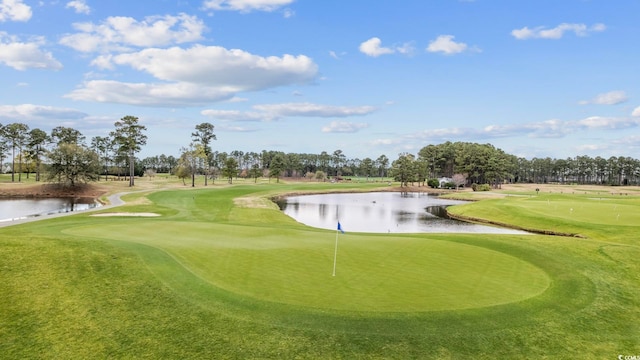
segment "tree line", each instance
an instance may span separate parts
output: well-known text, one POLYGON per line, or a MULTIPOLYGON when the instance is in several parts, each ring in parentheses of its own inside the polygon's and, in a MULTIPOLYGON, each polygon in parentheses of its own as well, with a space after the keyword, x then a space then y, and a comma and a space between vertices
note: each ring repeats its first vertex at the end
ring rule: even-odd
POLYGON ((640 161, 631 157, 615 156, 607 158, 599 157, 579 156, 564 159, 538 158, 527 159, 506 153, 490 144, 482 144, 466 142, 447 142, 437 145, 426 145, 415 155, 404 153, 391 165, 397 180, 403 183, 425 182, 425 180, 441 177, 447 177, 456 185, 488 184, 495 187, 503 183, 557 183, 594 184, 619 186, 624 185, 640 185, 640 161))
POLYGON ((86 145, 86 137, 79 131, 73 128, 60 126, 53 129, 49 133, 37 128, 32 129, 26 124, 22 123, 0 124, 0 166, 4 167, 4 160, 9 157, 10 161, 11 182, 20 181, 23 173, 29 174, 34 173, 37 181, 41 181, 41 174, 44 174, 44 180, 72 187, 84 183, 99 180, 101 174, 108 174, 110 165, 115 164, 119 175, 126 166, 129 170, 129 185, 134 187, 135 155, 146 143, 147 138, 145 134, 146 127, 138 124, 138 118, 133 116, 126 116, 114 123, 114 130, 106 137, 94 137, 91 141, 91 146, 86 145))
POLYGON ((23 173, 34 173, 38 182, 43 172, 45 180, 70 185, 97 180, 101 177, 129 175, 129 185, 133 187, 135 176, 171 173, 195 186, 196 176, 204 176, 205 182, 222 178, 231 183, 238 177, 256 179, 263 177, 275 178, 277 182, 282 177, 311 178, 320 182, 330 178, 338 180, 355 176, 370 179, 391 177, 403 186, 411 184, 439 186, 438 179, 445 178, 455 186, 479 184, 487 184, 496 187, 503 183, 567 183, 621 185, 640 185, 640 161, 630 157, 596 157, 580 156, 565 159, 539 158, 526 159, 509 154, 492 145, 466 142, 447 142, 423 147, 416 154, 402 153, 392 162, 384 153, 375 158, 349 158, 339 149, 332 152, 323 151, 319 154, 297 153, 263 150, 259 152, 235 150, 227 153, 215 150, 211 143, 217 139, 212 123, 202 123, 195 126, 189 144, 181 149, 178 156, 162 154, 141 159, 134 157, 146 143, 145 127, 139 124, 136 116, 126 116, 114 123, 114 130, 105 136, 95 136, 87 145, 86 138, 76 129, 65 127, 56 127, 49 133, 39 129, 29 129, 28 125, 20 123, 0 125, 0 165, 7 158, 11 160, 10 170, 14 182, 16 173, 20 182, 23 173))

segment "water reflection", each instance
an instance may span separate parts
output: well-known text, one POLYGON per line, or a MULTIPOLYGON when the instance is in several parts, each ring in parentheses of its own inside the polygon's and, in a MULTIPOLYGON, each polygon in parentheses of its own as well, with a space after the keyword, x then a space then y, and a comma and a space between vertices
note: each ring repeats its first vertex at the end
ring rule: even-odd
POLYGON ((329 229, 336 229, 339 220, 344 231, 384 233, 485 233, 524 234, 525 232, 514 230, 467 223, 451 219, 446 216, 446 207, 452 205, 466 203, 461 201, 443 199, 423 193, 377 192, 378 193, 329 194, 294 196, 287 198, 278 204, 284 213, 300 222, 313 227, 329 229))
POLYGON ((11 199, 0 199, 0 222, 18 220, 33 217, 62 213, 81 211, 94 208, 101 205, 92 198, 52 198, 32 199, 15 198, 11 199))

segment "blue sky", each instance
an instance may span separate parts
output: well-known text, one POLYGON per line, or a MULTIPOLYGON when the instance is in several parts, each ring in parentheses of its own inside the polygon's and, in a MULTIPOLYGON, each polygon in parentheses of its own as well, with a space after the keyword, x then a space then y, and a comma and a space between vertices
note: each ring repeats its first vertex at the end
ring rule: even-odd
POLYGON ((252 151, 271 150, 302 153, 342 150, 348 158, 376 158, 383 153, 394 160, 400 152, 415 153, 426 145, 452 141, 488 143, 521 157, 628 156, 640 159, 640 20, 640 1, 633 0, 152 0, 123 1, 119 0, 0 0, 0 123, 22 122, 49 132, 55 126, 74 127, 90 138, 107 135, 119 118, 134 114, 147 129, 148 142, 139 156, 179 155, 180 148, 189 145, 196 124, 212 122, 218 139, 212 146, 216 151, 252 151))

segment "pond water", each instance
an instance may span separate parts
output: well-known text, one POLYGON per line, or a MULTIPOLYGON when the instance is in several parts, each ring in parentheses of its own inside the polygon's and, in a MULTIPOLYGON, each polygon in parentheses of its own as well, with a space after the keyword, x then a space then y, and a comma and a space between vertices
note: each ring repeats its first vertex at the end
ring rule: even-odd
POLYGON ((287 197, 279 205, 285 214, 304 224, 314 227, 328 229, 337 229, 338 220, 344 232, 397 233, 479 233, 512 234, 528 234, 523 231, 469 223, 447 218, 445 210, 447 206, 467 203, 463 201, 449 200, 422 193, 378 192, 372 193, 342 193, 295 196, 287 197))
POLYGON ((98 202, 91 198, 51 198, 31 199, 16 198, 12 199, 0 199, 0 222, 13 221, 27 218, 60 213, 65 213, 90 209, 100 206, 98 202))

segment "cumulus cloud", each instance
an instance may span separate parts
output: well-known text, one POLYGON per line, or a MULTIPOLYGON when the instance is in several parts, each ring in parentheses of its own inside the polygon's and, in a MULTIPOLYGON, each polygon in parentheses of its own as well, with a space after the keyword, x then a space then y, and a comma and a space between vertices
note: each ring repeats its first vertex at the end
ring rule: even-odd
POLYGON ((25 122, 27 121, 47 119, 81 119, 87 117, 87 114, 74 109, 30 104, 21 104, 19 105, 0 105, 0 119, 5 119, 11 121, 25 122))
POLYGON ((81 52, 112 51, 110 50, 127 51, 134 47, 143 47, 162 46, 192 42, 202 39, 202 34, 206 29, 204 23, 196 17, 182 13, 176 16, 152 16, 140 21, 130 17, 109 17, 99 25, 89 22, 72 24, 78 32, 74 34, 67 34, 61 38, 60 43, 81 52))
POLYGON ((511 35, 517 39, 521 40, 530 39, 559 39, 563 37, 565 33, 572 32, 579 36, 586 36, 591 33, 606 31, 606 25, 599 23, 589 27, 584 24, 578 24, 562 23, 554 28, 548 29, 542 26, 531 29, 527 27, 512 30, 511 35))
POLYGON ((4 64, 17 70, 38 69, 47 69, 58 70, 63 67, 61 63, 53 57, 51 53, 40 48, 45 44, 44 38, 38 37, 33 38, 28 41, 22 41, 14 37, 7 36, 6 33, 0 32, 0 64, 4 64))
POLYGON ((86 4, 85 0, 72 0, 74 1, 70 1, 66 4, 66 8, 72 8, 77 13, 86 14, 90 14, 91 10, 89 6, 86 4))
POLYGON ((596 97, 590 100, 585 100, 578 102, 582 105, 590 104, 607 105, 614 105, 622 103, 628 101, 628 97, 624 91, 613 91, 597 95, 596 97))
POLYGON ((94 80, 83 83, 81 87, 63 96, 74 100, 147 106, 177 107, 188 106, 198 106, 229 99, 233 97, 233 93, 219 88, 181 82, 177 83, 130 83, 108 80, 94 80))
POLYGON ((640 117, 640 105, 639 107, 635 108, 632 113, 632 116, 636 117, 640 117))
POLYGON ((286 54, 280 57, 274 56, 264 57, 252 54, 242 50, 234 49, 229 50, 222 47, 197 45, 187 49, 176 47, 166 49, 152 48, 133 53, 122 54, 111 57, 109 62, 119 65, 127 65, 137 70, 144 71, 159 79, 167 81, 182 81, 202 84, 206 84, 224 89, 230 92, 260 90, 279 86, 311 82, 317 75, 317 65, 308 57, 303 55, 295 56, 286 54))
POLYGON ((463 52, 469 49, 467 44, 460 42, 454 42, 454 35, 440 35, 434 40, 430 42, 426 50, 429 52, 440 52, 447 55, 451 55, 463 52))
MULTIPOLYGON (((415 49, 412 43, 408 42, 401 45, 390 47, 382 47, 382 42, 379 38, 374 37, 360 44, 359 47, 360 52, 372 57, 377 57, 382 55, 389 54, 397 53, 405 55, 412 55, 415 49)), ((330 55, 335 58, 339 58, 334 52, 330 52, 330 55)))
POLYGON ((394 53, 395 51, 394 49, 381 46, 381 41, 378 37, 374 37, 360 44, 359 48, 360 52, 372 57, 377 57, 381 55, 394 53))
POLYGON ((206 10, 224 10, 246 12, 255 11, 253 10, 270 12, 292 3, 296 0, 205 0, 202 7, 206 10))
POLYGON ((130 83, 101 80, 85 82, 81 88, 75 90, 66 96, 73 99, 87 101, 111 102, 141 105, 192 106, 233 99, 237 93, 245 91, 258 91, 286 85, 310 83, 317 75, 317 65, 309 58, 303 55, 296 56, 290 55, 263 57, 237 49, 229 50, 221 47, 197 45, 187 49, 176 47, 166 49, 150 48, 138 52, 101 56, 95 59, 93 65, 110 69, 119 66, 128 66, 136 70, 146 72, 162 82, 154 84, 130 83), (118 91, 118 86, 124 86, 124 92, 118 91))
POLYGON ((11 21, 27 21, 31 18, 32 14, 31 8, 20 0, 0 0, 0 22, 11 21))
POLYGON ((337 121, 333 121, 328 125, 323 127, 321 132, 330 133, 354 133, 360 130, 368 127, 369 125, 365 123, 356 123, 337 121))

